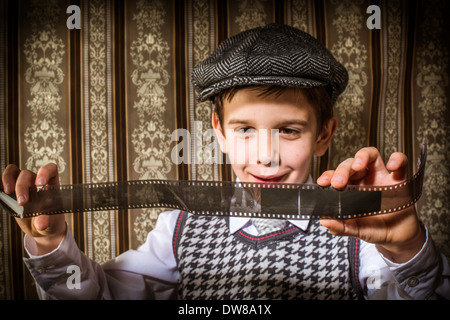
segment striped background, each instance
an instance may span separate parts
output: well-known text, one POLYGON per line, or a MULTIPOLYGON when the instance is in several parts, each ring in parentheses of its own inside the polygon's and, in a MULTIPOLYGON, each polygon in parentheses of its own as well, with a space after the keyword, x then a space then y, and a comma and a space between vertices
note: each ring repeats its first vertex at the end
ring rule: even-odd
MULTIPOLYGON (((449 166, 450 152, 449 76, 450 72, 449 3, 445 1, 375 1, 381 9, 381 30, 370 30, 366 27, 368 0, 330 0, 245 0, 197 0, 187 1, 145 0, 134 1, 96 0, 67 1, 55 0, 0 0, 0 165, 2 169, 11 162, 34 171, 49 160, 58 163, 62 184, 133 179, 161 178, 165 179, 232 180, 233 176, 228 165, 173 165, 169 155, 176 142, 170 141, 170 133, 176 128, 186 128, 193 134, 201 134, 198 124, 205 130, 210 129, 211 106, 207 103, 197 103, 189 75, 195 65, 209 55, 221 40, 242 30, 272 22, 287 23, 311 33, 327 46, 349 71, 350 85, 334 107, 340 127, 328 153, 320 159, 314 159, 313 175, 337 164, 360 148, 368 145, 377 146, 386 160, 393 151, 404 151, 414 164, 418 154, 418 145, 424 135, 428 139, 429 151, 424 194, 419 204, 420 216, 429 227, 439 248, 450 258, 449 166), (81 30, 68 30, 66 7, 75 3, 81 8, 81 30)), ((147 209, 119 212, 102 212, 66 216, 79 245, 88 256, 101 263, 130 248, 136 248, 154 226, 159 210, 147 209)), ((6 213, 0 211, 0 299, 36 299, 32 281, 22 262, 23 235, 6 213)), ((192 160, 201 149, 192 144, 192 160)))

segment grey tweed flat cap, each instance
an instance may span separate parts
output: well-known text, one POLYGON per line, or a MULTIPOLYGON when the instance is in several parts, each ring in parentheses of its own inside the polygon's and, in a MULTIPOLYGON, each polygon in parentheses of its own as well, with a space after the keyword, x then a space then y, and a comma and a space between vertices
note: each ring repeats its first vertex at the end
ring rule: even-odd
POLYGON ((298 29, 286 25, 270 24, 269 25, 248 30, 240 33, 223 41, 211 55, 195 67, 192 73, 192 81, 197 92, 199 101, 213 100, 214 96, 226 89, 237 86, 260 85, 270 85, 307 88, 324 86, 329 94, 333 104, 345 88, 348 82, 348 72, 333 56, 327 49, 312 36, 298 29))

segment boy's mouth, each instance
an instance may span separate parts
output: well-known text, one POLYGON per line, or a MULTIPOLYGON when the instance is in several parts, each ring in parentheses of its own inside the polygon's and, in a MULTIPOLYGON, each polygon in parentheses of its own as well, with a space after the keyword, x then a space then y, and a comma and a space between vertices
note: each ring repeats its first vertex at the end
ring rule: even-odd
POLYGON ((279 182, 283 179, 284 175, 260 175, 258 176, 253 174, 249 174, 257 181, 255 182, 270 183, 275 183, 279 182))

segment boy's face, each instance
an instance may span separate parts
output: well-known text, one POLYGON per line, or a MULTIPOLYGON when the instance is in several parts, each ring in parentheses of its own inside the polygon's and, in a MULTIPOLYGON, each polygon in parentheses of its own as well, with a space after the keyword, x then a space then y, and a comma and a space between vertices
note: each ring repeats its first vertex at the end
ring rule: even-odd
POLYGON ((213 114, 212 122, 218 138, 223 153, 227 153, 234 171, 239 179, 246 182, 303 183, 308 179, 312 155, 322 156, 328 147, 331 138, 336 129, 336 118, 332 119, 325 128, 318 133, 316 113, 301 91, 288 89, 277 95, 258 96, 260 91, 253 89, 243 89, 236 92, 231 101, 224 99, 223 108, 223 128, 220 123, 217 114, 213 114))

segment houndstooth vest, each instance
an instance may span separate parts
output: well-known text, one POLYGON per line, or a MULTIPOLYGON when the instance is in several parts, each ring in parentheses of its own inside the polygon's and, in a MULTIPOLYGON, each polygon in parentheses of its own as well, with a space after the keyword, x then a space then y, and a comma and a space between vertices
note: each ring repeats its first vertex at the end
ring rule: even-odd
POLYGON ((178 262, 179 276, 179 298, 186 299, 352 299, 361 297, 357 279, 358 261, 358 245, 353 239, 348 247, 348 238, 333 236, 316 221, 311 221, 309 229, 305 232, 291 225, 282 230, 259 237, 252 236, 242 231, 230 235, 228 225, 229 218, 197 216, 184 212, 180 212, 174 234, 174 253, 178 262))

